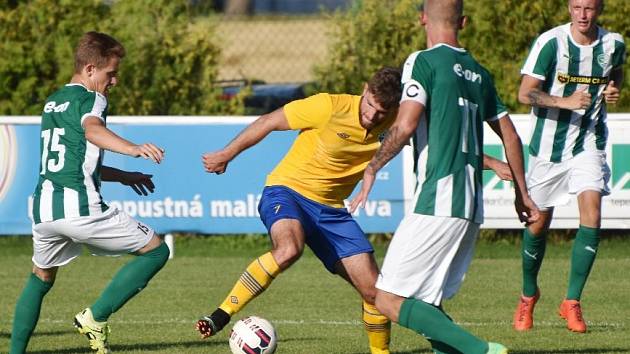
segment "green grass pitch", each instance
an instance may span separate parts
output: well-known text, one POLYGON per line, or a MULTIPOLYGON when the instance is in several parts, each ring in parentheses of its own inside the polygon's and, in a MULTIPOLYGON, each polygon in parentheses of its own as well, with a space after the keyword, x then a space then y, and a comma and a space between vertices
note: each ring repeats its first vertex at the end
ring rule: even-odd
MULTIPOLYGON (((562 242, 549 245, 540 278, 542 297, 536 310, 535 328, 526 334, 511 330, 511 320, 520 286, 519 246, 507 241, 480 242, 467 278, 459 294, 452 300, 445 303, 445 307, 455 320, 482 338, 503 343, 514 353, 630 353, 630 238, 602 240, 596 263, 583 297, 584 312, 589 328, 588 334, 569 333, 555 312, 566 290, 571 243, 562 242)), ((111 348, 116 353, 230 353, 227 342, 229 328, 208 340, 200 340, 193 328, 198 316, 211 312, 226 294, 247 264, 256 256, 264 252, 268 244, 265 237, 180 237, 176 239, 176 255, 140 295, 111 317, 111 348)), ((307 250, 302 259, 278 278, 264 294, 250 304, 236 319, 252 313, 268 319, 275 325, 279 337, 278 353, 368 353, 367 342, 361 321, 361 302, 356 292, 339 278, 329 274, 307 250)), ((45 299, 39 323, 29 345, 29 353, 89 353, 86 339, 76 333, 72 325, 72 316, 91 303, 126 258, 93 257, 86 254, 60 270, 56 284, 45 299)), ((0 237, 0 311, 0 353, 7 352, 15 302, 30 269, 31 238, 0 237)), ((421 336, 394 324, 392 334, 392 354, 431 353, 428 344, 421 336)), ((385 247, 377 247, 377 257, 382 260, 385 247)))

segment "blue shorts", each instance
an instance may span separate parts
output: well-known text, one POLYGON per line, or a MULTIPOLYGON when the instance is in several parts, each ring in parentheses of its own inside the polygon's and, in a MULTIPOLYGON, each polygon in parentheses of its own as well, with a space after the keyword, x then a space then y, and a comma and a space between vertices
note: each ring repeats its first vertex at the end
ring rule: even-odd
POLYGON ((299 220, 305 232, 305 242, 331 273, 335 273, 335 265, 340 259, 358 254, 374 252, 372 246, 359 226, 345 208, 335 208, 321 204, 306 198, 300 194, 284 186, 268 186, 264 188, 258 209, 262 221, 269 232, 276 221, 283 219, 294 219, 299 220))

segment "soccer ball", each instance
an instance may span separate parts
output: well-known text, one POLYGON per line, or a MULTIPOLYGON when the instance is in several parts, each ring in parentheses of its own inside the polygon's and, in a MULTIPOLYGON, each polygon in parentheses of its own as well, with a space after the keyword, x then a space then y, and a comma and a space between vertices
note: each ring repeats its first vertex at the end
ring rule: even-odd
POLYGON ((236 322, 231 331, 229 341, 230 348, 233 354, 270 354, 275 352, 277 344, 277 336, 273 325, 268 321, 262 318, 255 316, 250 316, 236 322))

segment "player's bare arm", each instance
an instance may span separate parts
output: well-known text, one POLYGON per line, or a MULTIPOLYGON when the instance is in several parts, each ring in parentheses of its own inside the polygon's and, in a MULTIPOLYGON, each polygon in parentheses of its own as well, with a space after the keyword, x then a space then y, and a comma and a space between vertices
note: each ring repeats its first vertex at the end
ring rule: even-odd
POLYGON ((483 154, 483 169, 490 169, 494 171, 500 179, 508 181, 512 181, 513 179, 512 173, 508 164, 500 160, 486 154, 483 154))
POLYGON ((107 166, 102 166, 100 170, 102 181, 118 182, 124 185, 130 186, 138 195, 147 195, 154 192, 155 186, 151 179, 153 175, 146 174, 139 172, 130 172, 107 166))
POLYGON ((622 66, 617 68, 613 69, 610 75, 610 81, 607 85, 603 93, 606 103, 611 104, 616 104, 619 100, 624 78, 624 74, 622 66))
POLYGON ((510 117, 506 115, 500 119, 489 122, 490 126, 503 142, 507 160, 511 170, 516 194, 515 203, 516 210, 520 221, 528 224, 538 220, 539 214, 538 208, 531 199, 528 192, 525 180, 523 156, 522 144, 510 117))
POLYGON ((150 159, 158 164, 164 159, 164 150, 151 143, 147 143, 139 145, 133 143, 122 138, 107 128, 102 120, 96 117, 88 117, 84 120, 83 125, 85 132, 85 136, 88 141, 100 148, 110 151, 115 152, 134 157, 142 157, 146 159, 150 159))
POLYGON ((202 161, 206 172, 219 174, 224 173, 227 168, 228 163, 243 151, 252 146, 257 144, 273 131, 279 131, 290 130, 290 128, 282 107, 270 113, 261 116, 240 132, 227 146, 220 150, 213 152, 205 153, 202 157, 202 161))
POLYGON ((519 102, 532 106, 548 108, 556 108, 572 110, 587 109, 591 103, 591 95, 588 91, 588 87, 576 91, 571 95, 567 97, 559 97, 548 94, 541 89, 543 81, 528 75, 524 75, 523 74, 518 96, 519 102))
POLYGON ((419 120, 425 108, 422 104, 409 100, 401 103, 396 120, 388 130, 388 132, 380 146, 364 172, 362 186, 356 197, 350 202, 349 211, 354 212, 359 206, 364 207, 365 203, 373 185, 376 177, 376 173, 400 152, 407 143, 418 126, 419 120))

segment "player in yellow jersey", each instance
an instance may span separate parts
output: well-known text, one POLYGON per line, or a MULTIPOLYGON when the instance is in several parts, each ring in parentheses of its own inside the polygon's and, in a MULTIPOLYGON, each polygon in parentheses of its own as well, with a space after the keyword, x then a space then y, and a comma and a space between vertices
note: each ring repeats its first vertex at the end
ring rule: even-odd
MULTIPOLYGON (((207 172, 220 174, 226 171, 228 163, 244 150, 258 143, 272 131, 299 130, 299 134, 286 156, 268 176, 259 206, 260 217, 268 230, 273 245, 272 250, 253 261, 247 268, 223 302, 211 315, 205 316, 198 321, 196 327, 203 338, 214 335, 228 324, 232 316, 267 288, 274 278, 300 258, 305 244, 309 246, 330 272, 341 276, 357 289, 363 299, 363 319, 368 335, 371 353, 389 353, 390 321, 374 307, 378 268, 373 255, 373 249, 362 230, 344 206, 344 201, 351 193, 361 178, 368 163, 380 145, 379 136, 386 131, 394 119, 401 95, 400 72, 392 68, 381 68, 365 86, 361 96, 343 94, 337 95, 323 93, 289 103, 282 108, 260 117, 245 129, 222 150, 203 155, 203 164, 207 172)), ((496 160, 491 160, 501 172, 499 176, 506 177, 506 165, 496 160)))

